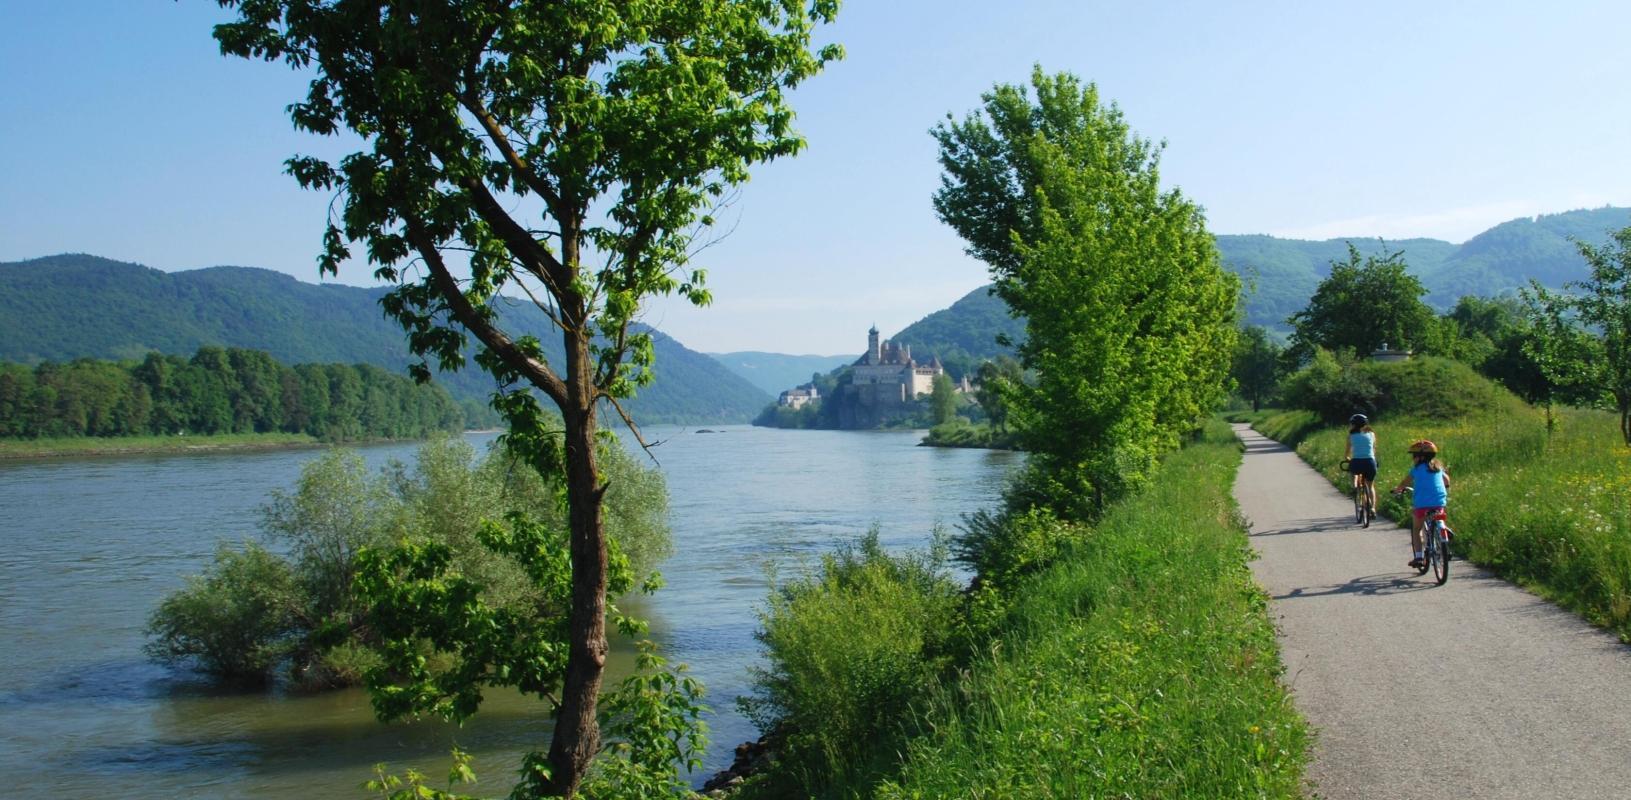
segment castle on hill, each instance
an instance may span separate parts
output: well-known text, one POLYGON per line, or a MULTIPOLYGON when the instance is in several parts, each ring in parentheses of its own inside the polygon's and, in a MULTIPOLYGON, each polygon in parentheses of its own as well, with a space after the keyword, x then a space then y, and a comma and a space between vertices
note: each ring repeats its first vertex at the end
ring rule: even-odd
POLYGON ((856 386, 877 386, 873 391, 877 400, 894 399, 902 403, 932 392, 934 378, 945 372, 937 355, 929 363, 920 365, 911 356, 910 346, 880 340, 879 332, 874 325, 869 331, 867 351, 853 365, 852 384, 856 386))

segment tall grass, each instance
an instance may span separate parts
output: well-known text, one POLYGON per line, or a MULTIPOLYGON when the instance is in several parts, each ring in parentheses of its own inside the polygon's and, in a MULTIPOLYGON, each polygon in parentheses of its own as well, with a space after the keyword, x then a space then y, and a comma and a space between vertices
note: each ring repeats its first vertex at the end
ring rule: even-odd
POLYGON ((899 776, 878 787, 880 798, 1297 797, 1309 737, 1278 679, 1281 667, 1263 593, 1254 585, 1246 565, 1250 553, 1229 491, 1240 449, 1220 423, 1208 439, 1170 457, 1151 489, 1115 507, 1090 533, 1071 544, 1053 566, 1016 585, 1006 616, 987 645, 955 680, 943 682, 919 708, 919 728, 927 732, 909 741, 899 776))
MULTIPOLYGON (((1380 467, 1378 483, 1384 514, 1406 521, 1408 499, 1389 499, 1385 490, 1399 481, 1409 464, 1405 449, 1410 441, 1426 437, 1437 443, 1453 482, 1449 509, 1457 553, 1529 587, 1631 641, 1631 450, 1620 441, 1615 416, 1602 411, 1564 410, 1550 436, 1541 412, 1526 407, 1453 420, 1410 418, 1378 420, 1380 467)), ((1257 428, 1266 435, 1296 445, 1297 452, 1340 487, 1349 481, 1337 468, 1344 451, 1346 428, 1307 429, 1308 413, 1293 412, 1268 419, 1257 428)))

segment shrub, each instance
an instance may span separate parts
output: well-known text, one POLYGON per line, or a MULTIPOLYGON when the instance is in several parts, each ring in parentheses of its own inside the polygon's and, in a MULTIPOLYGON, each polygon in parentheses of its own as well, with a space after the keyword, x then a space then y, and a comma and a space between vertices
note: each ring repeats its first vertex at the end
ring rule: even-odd
POLYGON ((1344 365, 1328 352, 1321 349, 1307 366, 1287 378, 1281 392, 1288 407, 1311 410, 1328 424, 1340 424, 1356 413, 1450 419, 1473 413, 1522 407, 1517 398, 1468 366, 1452 360, 1434 357, 1419 357, 1401 362, 1361 362, 1344 365))
POLYGON ((955 560, 975 573, 979 584, 1003 591, 1011 588, 1021 578, 1050 565, 1068 543, 1085 535, 1088 530, 1085 526, 1060 520, 1052 511, 1044 507, 1034 507, 1022 513, 1010 512, 994 515, 984 510, 965 516, 963 533, 955 539, 952 549, 955 560))
POLYGON ((287 562, 252 541, 237 550, 223 543, 216 551, 214 562, 205 575, 189 578, 185 588, 167 597, 152 616, 147 631, 152 640, 144 649, 150 657, 165 663, 194 662, 206 673, 231 682, 254 683, 265 681, 271 669, 290 653, 298 630, 297 613, 302 598, 287 562))
POLYGON ((758 778, 748 796, 781 797, 796 793, 822 797, 835 786, 859 783, 894 763, 894 746, 905 734, 900 726, 910 705, 947 662, 946 649, 954 625, 959 591, 944 568, 944 547, 922 555, 891 556, 882 550, 875 530, 857 544, 825 557, 817 574, 787 582, 774 592, 757 635, 765 648, 768 667, 755 673, 755 695, 740 702, 744 711, 764 730, 788 730, 783 751, 769 774, 758 778))

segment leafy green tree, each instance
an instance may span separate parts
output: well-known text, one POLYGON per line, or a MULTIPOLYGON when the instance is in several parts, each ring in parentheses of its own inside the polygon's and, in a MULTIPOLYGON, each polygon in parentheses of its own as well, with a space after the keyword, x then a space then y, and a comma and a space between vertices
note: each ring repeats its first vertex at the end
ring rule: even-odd
POLYGON ((223 544, 218 547, 213 565, 204 575, 190 578, 185 588, 168 596, 152 615, 147 631, 152 640, 145 649, 152 658, 168 663, 193 662, 206 672, 228 681, 244 683, 265 683, 274 666, 289 656, 299 623, 296 618, 302 605, 296 583, 287 562, 252 541, 239 550, 223 544))
POLYGON ((1106 503, 1142 482, 1160 452, 1178 445, 1180 434, 1220 397, 1234 342, 1238 281, 1224 270, 1200 209, 1176 190, 1161 191, 1158 170, 1160 147, 1133 134, 1117 106, 1101 104, 1096 87, 1067 74, 1047 76, 1037 67, 1031 79, 1035 100, 1020 86, 1002 84, 983 96, 984 109, 960 122, 950 119, 934 129, 944 173, 934 201, 938 215, 966 240, 969 252, 990 265, 996 292, 1026 324, 1026 340, 1016 347, 1022 366, 1036 374, 1036 383, 1015 388, 1015 409, 1031 459, 1027 468, 1038 497, 1072 505, 1059 511, 1066 517, 1095 517, 1106 503))
POLYGON ((1586 280, 1568 283, 1566 287, 1579 291, 1568 302, 1586 328, 1602 358, 1595 362, 1595 382, 1598 388, 1612 398, 1620 419, 1620 428, 1626 444, 1631 447, 1631 225, 1614 232, 1611 242, 1600 247, 1584 242, 1576 242, 1580 252, 1588 264, 1591 273, 1586 280))
POLYGON ((1591 404, 1601 396, 1601 388, 1597 378, 1602 358, 1598 344, 1589 333, 1581 328, 1573 314, 1571 298, 1550 291, 1534 281, 1524 294, 1528 324, 1522 347, 1524 355, 1537 367, 1539 378, 1532 387, 1533 401, 1541 403, 1545 408, 1548 433, 1555 429, 1554 404, 1560 402, 1571 404, 1591 404))
POLYGON ((422 359, 414 374, 428 378, 430 361, 456 369, 467 335, 480 342, 476 360, 502 383, 537 390, 559 409, 565 432, 550 431, 533 393, 519 388, 494 400, 509 421, 511 439, 541 470, 551 468, 548 446, 562 436, 570 513, 571 609, 568 646, 560 693, 543 792, 573 795, 600 745, 595 709, 607 648, 605 629, 608 557, 601 507, 605 486, 597 462, 598 410, 603 400, 615 407, 653 379, 653 337, 630 325, 648 296, 678 294, 701 306, 709 301, 701 270, 685 270, 695 234, 713 223, 708 211, 759 162, 796 153, 804 142, 794 131, 786 93, 840 54, 836 46, 811 52, 812 30, 836 15, 837 0, 771 3, 750 0, 661 0, 643 3, 445 0, 404 4, 379 0, 218 0, 238 16, 215 29, 224 54, 284 62, 313 73, 308 96, 289 108, 296 127, 324 136, 349 128, 368 145, 333 164, 316 157, 292 157, 287 168, 304 187, 341 194, 342 214, 326 231, 320 267, 332 273, 360 241, 379 278, 401 284, 383 300, 422 359), (537 340, 505 331, 494 300, 505 290, 530 296, 561 332, 565 363, 547 363, 537 340))
POLYGON ((957 399, 956 387, 949 376, 945 374, 936 375, 932 383, 930 401, 933 423, 937 425, 948 423, 956 417, 957 399))
POLYGON ((1023 380, 1023 370, 1015 359, 1005 355, 1000 355, 995 359, 983 362, 977 372, 976 399, 994 430, 1007 431, 1009 411, 1009 398, 1015 389, 1023 380))
POLYGON ((1330 275, 1320 283, 1306 307, 1286 320, 1293 329, 1290 348, 1297 358, 1306 358, 1319 346, 1333 351, 1349 349, 1364 357, 1384 344, 1397 349, 1420 349, 1436 335, 1434 311, 1421 300, 1427 289, 1410 273, 1400 250, 1382 255, 1363 255, 1349 242, 1346 262, 1332 262, 1330 275))
POLYGON ((1231 374, 1242 396, 1251 403, 1254 411, 1260 410, 1263 401, 1273 395, 1279 379, 1279 365, 1282 353, 1282 349, 1262 326, 1250 325, 1243 329, 1234 351, 1231 374))

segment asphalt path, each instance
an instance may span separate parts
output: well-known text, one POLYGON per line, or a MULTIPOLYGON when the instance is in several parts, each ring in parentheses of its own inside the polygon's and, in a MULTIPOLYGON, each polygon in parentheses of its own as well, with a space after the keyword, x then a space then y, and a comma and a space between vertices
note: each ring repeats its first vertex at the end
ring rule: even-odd
MULTIPOLYGON (((1271 595, 1286 671, 1283 679, 1317 735, 1307 794, 1331 800, 1413 798, 1631 798, 1631 647, 1543 600, 1457 558, 1443 587, 1408 567, 1409 531, 1381 518, 1364 530, 1353 522, 1353 503, 1287 448, 1242 425, 1234 426, 1247 449, 1234 489, 1259 557, 1252 565, 1259 584, 1271 595)), ((1402 466, 1384 461, 1379 488, 1397 483, 1402 466)))

